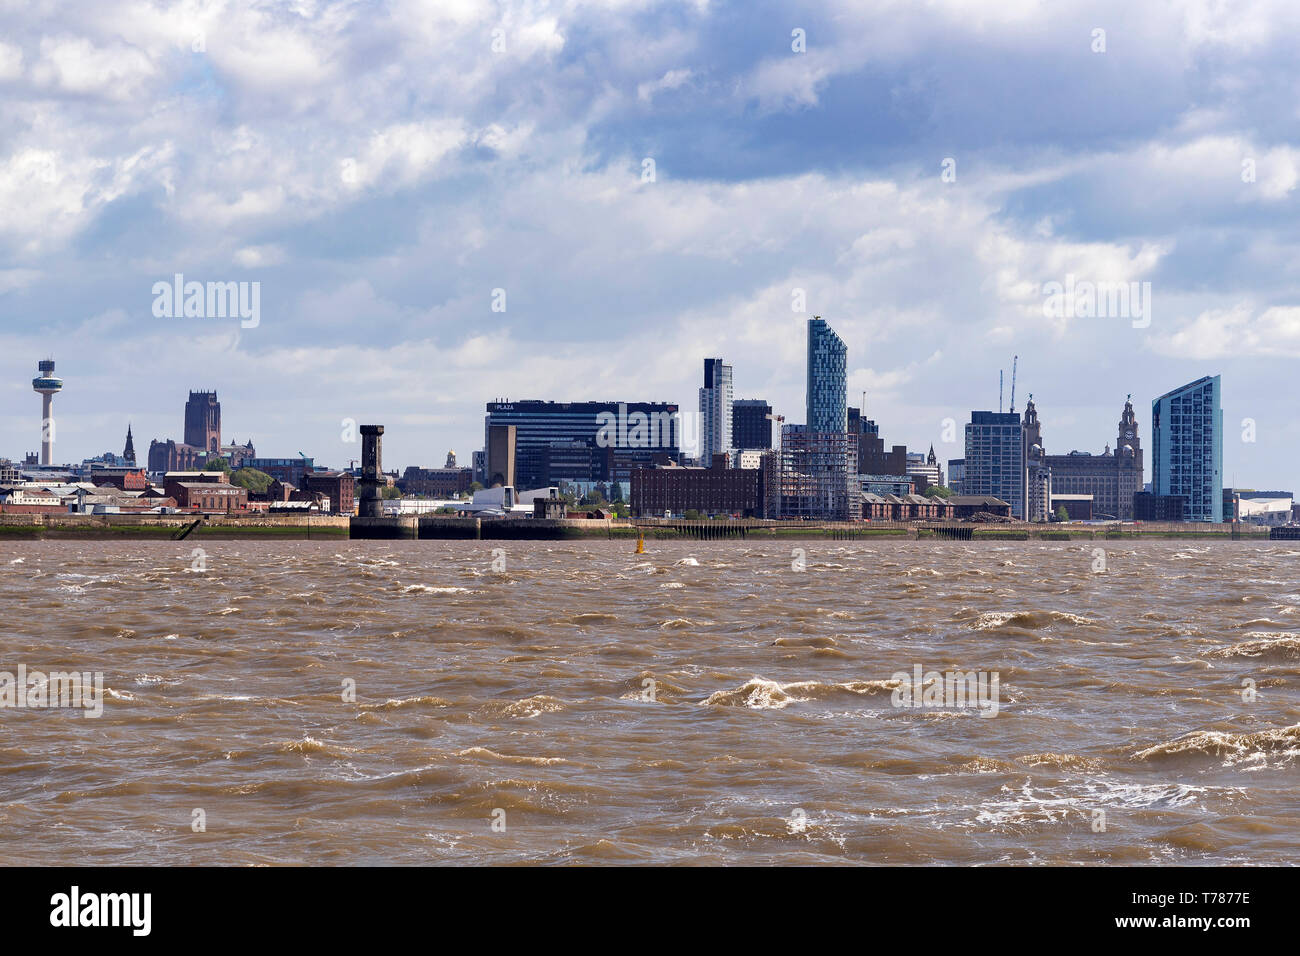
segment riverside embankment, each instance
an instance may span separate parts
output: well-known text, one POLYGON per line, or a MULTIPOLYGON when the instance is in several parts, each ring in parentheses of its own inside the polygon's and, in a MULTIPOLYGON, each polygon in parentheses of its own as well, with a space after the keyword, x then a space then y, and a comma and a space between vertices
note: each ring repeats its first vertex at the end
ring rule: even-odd
POLYGON ((348 538, 390 540, 565 540, 598 539, 779 540, 814 539, 849 540, 888 537, 910 539, 1060 541, 1108 539, 1158 538, 1269 541, 1268 529, 1242 525, 1163 523, 1097 525, 946 522, 853 522, 837 523, 748 520, 706 520, 636 519, 629 521, 587 519, 484 519, 468 517, 422 516, 370 519, 344 516, 220 515, 98 515, 0 514, 0 540, 49 539, 309 539, 348 538))

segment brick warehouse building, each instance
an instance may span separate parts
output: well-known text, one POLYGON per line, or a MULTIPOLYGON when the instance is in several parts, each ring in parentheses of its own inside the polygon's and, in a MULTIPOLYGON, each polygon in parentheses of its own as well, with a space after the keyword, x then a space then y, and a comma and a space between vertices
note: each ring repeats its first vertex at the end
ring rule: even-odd
POLYGON ((453 497, 470 491, 473 480, 472 469, 452 467, 448 468, 422 468, 415 466, 408 466, 403 473, 400 483, 404 494, 423 495, 441 498, 453 497))
POLYGON ((220 481, 187 481, 167 480, 165 487, 166 495, 175 499, 178 507, 184 510, 211 512, 223 512, 247 510, 248 504, 248 493, 247 489, 220 481))
POLYGON ((762 470, 729 468, 727 455, 715 455, 711 468, 687 467, 673 465, 634 470, 631 475, 631 510, 638 516, 663 516, 665 512, 679 515, 690 509, 713 515, 740 515, 744 517, 763 517, 762 470))
POLYGON ((350 472, 332 471, 314 471, 305 474, 300 490, 307 494, 320 494, 329 498, 331 510, 339 514, 353 514, 355 510, 355 478, 350 472))

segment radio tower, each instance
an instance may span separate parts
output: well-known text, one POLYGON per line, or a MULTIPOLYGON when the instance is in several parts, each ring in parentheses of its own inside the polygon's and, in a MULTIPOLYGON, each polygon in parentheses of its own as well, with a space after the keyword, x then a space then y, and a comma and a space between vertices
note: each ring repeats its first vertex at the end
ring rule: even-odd
POLYGON ((55 364, 51 358, 38 362, 39 375, 32 380, 32 389, 43 396, 42 409, 42 430, 41 465, 48 466, 52 464, 52 453, 54 437, 54 426, 52 416, 52 396, 62 390, 63 381, 54 376, 55 364))

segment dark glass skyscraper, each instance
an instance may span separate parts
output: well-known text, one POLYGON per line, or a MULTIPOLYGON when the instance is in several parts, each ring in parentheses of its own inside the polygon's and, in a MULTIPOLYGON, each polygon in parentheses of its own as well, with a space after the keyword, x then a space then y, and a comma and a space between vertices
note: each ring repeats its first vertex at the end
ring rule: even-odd
POLYGON ((768 449, 772 448, 772 420, 768 417, 772 412, 772 406, 764 400, 751 400, 743 399, 734 401, 732 408, 732 444, 734 448, 746 450, 768 449))
POLYGON ((517 490, 530 490, 561 482, 628 481, 632 469, 648 466, 660 458, 680 459, 681 423, 677 404, 634 402, 559 402, 528 400, 515 402, 487 402, 485 424, 485 447, 489 447, 492 426, 515 425, 515 478, 517 490))

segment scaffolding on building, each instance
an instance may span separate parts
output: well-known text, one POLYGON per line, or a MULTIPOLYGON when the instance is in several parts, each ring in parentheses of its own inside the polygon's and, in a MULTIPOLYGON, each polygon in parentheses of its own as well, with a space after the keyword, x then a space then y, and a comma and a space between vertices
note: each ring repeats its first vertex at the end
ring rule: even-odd
POLYGON ((832 521, 856 520, 861 518, 860 490, 857 486, 857 437, 847 432, 808 432, 796 426, 787 426, 783 431, 780 451, 773 453, 778 467, 772 470, 767 491, 768 515, 781 518, 832 521))

